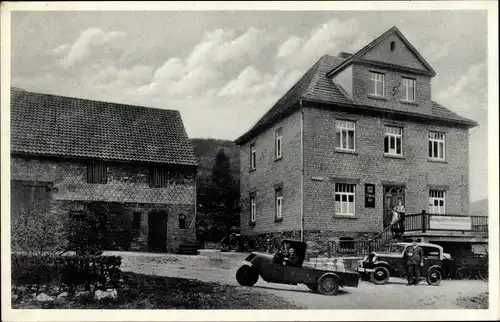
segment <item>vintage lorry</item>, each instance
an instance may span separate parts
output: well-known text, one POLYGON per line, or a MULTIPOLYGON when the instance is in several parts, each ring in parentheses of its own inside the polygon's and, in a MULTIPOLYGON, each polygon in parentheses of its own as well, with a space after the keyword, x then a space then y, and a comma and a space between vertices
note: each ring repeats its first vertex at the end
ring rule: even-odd
POLYGON ((326 295, 333 295, 337 293, 340 287, 357 287, 359 282, 359 274, 356 272, 342 272, 325 270, 302 266, 305 258, 307 243, 293 240, 283 240, 277 254, 273 254, 253 252, 246 258, 244 264, 236 271, 236 279, 239 284, 243 286, 252 286, 256 284, 260 276, 265 281, 269 283, 275 283, 295 285, 305 284, 311 291, 326 295), (287 263, 286 257, 292 247, 296 256, 296 263, 287 263))

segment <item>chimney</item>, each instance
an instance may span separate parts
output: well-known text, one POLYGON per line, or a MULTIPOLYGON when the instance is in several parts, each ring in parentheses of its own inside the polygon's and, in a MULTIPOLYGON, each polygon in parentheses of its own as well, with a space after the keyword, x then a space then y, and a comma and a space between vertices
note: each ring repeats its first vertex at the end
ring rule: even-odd
POLYGON ((347 58, 351 57, 353 55, 350 53, 344 52, 340 52, 338 56, 338 57, 346 59, 347 58))

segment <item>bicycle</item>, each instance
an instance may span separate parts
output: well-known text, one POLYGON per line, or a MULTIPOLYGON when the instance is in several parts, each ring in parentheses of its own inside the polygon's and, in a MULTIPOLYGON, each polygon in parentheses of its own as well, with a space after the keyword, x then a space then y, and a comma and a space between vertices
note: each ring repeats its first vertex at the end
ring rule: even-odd
POLYGON ((488 263, 483 263, 481 264, 469 267, 463 267, 457 270, 455 274, 458 279, 462 279, 463 280, 471 278, 471 276, 479 277, 480 278, 484 281, 488 281, 488 263))

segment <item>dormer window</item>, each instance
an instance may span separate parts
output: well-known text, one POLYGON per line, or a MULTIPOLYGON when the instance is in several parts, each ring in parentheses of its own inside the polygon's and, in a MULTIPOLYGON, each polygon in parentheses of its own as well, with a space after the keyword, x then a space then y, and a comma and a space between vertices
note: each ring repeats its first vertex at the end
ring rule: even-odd
POLYGON ((411 78, 407 78, 403 77, 402 80, 403 87, 404 93, 404 100, 412 102, 414 102, 416 98, 416 80, 411 78))
POLYGON ((369 81, 369 87, 368 92, 370 95, 383 97, 384 95, 385 81, 385 75, 382 73, 374 72, 370 72, 369 81))

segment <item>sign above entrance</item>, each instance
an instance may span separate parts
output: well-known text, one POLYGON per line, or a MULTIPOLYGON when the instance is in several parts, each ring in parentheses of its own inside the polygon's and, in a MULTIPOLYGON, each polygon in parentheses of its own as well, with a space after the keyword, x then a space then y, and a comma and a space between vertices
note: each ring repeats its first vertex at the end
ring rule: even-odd
POLYGON ((375 208, 375 185, 373 184, 365 184, 365 207, 368 208, 375 208))
POLYGON ((471 226, 472 226, 470 217, 460 216, 450 216, 430 215, 429 222, 429 228, 433 230, 471 230, 471 226))

